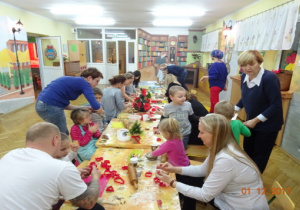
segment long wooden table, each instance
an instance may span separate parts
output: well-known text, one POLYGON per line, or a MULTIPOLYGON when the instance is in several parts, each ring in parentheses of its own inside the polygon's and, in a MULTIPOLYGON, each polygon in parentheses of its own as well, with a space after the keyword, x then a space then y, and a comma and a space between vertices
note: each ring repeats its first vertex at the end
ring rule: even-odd
MULTIPOLYGON (((143 209, 150 210, 165 209, 172 210, 176 210, 180 209, 178 193, 175 189, 169 186, 161 187, 156 183, 154 181, 156 165, 161 161, 158 160, 154 161, 150 161, 143 155, 151 150, 147 149, 141 149, 137 150, 131 149, 102 148, 98 148, 90 161, 94 161, 96 157, 101 157, 105 160, 109 160, 111 165, 110 170, 116 170, 120 177, 125 180, 124 184, 116 183, 111 177, 107 184, 106 188, 110 186, 114 187, 114 192, 104 192, 101 198, 106 202, 113 202, 117 205, 112 205, 104 204, 104 208, 110 210, 115 210, 119 209, 126 210, 139 210, 143 209), (129 157, 133 151, 140 152, 141 154, 137 167, 142 171, 138 181, 138 189, 136 190, 130 182, 127 171, 122 169, 123 166, 127 166, 129 157), (145 177, 145 172, 152 172, 152 177, 145 177), (158 199, 162 204, 160 208, 158 205, 158 199)), ((65 203, 61 210, 68 210, 75 209, 77 208, 70 203, 65 203)), ((100 162, 96 162, 102 173, 103 173, 104 169, 100 167, 100 162)))
POLYGON ((119 141, 117 138, 117 131, 122 128, 125 128, 124 124, 122 123, 122 119, 127 119, 129 115, 133 115, 132 114, 126 113, 121 113, 118 117, 118 119, 113 119, 103 133, 99 139, 96 143, 97 148, 98 147, 112 147, 125 148, 146 149, 150 149, 152 144, 155 143, 160 144, 164 142, 165 140, 162 136, 161 134, 154 134, 154 132, 153 128, 157 126, 159 122, 160 118, 160 116, 159 115, 155 115, 151 118, 155 119, 155 121, 147 120, 149 121, 140 121, 142 129, 144 130, 144 132, 141 136, 140 144, 134 144, 130 141, 132 140, 126 141, 119 141), (105 135, 110 139, 103 139, 104 135, 105 135), (162 141, 157 141, 158 137, 162 141))

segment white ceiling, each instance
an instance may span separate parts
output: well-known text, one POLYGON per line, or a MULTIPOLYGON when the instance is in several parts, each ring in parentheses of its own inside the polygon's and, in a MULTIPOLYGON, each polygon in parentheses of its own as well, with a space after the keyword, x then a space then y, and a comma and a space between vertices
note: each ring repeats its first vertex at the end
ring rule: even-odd
MULTIPOLYGON (((205 16, 195 17, 191 17, 193 24, 188 28, 195 29, 201 29, 232 13, 260 0, 146 0, 73 0, 1 0, 1 1, 14 6, 39 15, 75 26, 80 26, 75 24, 76 15, 53 15, 50 11, 51 6, 70 3, 71 4, 84 4, 97 5, 102 7, 104 11, 101 17, 112 18, 117 22, 112 27, 154 27, 152 22, 155 18, 152 13, 156 8, 168 6, 175 6, 180 8, 185 7, 195 7, 203 9, 205 12, 205 16)), ((85 14, 89 14, 88 10, 85 14)), ((177 15, 180 17, 181 13, 177 15)))

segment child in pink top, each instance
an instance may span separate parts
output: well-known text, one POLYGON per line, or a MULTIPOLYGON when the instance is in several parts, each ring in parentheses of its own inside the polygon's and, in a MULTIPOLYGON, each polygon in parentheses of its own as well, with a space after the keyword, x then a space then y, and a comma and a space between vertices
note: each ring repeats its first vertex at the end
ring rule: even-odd
POLYGON ((177 120, 173 118, 166 118, 161 121, 159 125, 159 130, 163 136, 167 141, 162 144, 158 149, 152 152, 151 156, 159 156, 163 154, 168 153, 167 154, 169 161, 172 165, 181 166, 187 166, 191 165, 185 151, 182 139, 182 135, 181 135, 177 120))
MULTIPOLYGON (((174 118, 164 118, 160 123, 158 127, 159 130, 162 135, 167 141, 162 144, 159 148, 148 155, 149 157, 154 156, 158 156, 167 153, 167 155, 169 159, 169 163, 173 164, 177 166, 189 166, 190 162, 186 154, 183 143, 178 121, 174 118)), ((176 174, 176 180, 186 184, 190 186, 194 179, 190 177, 178 174, 176 174)), ((182 201, 183 199, 183 203, 187 205, 192 203, 192 206, 196 206, 196 200, 192 198, 187 197, 180 193, 179 194, 180 200, 182 201)))
POLYGON ((91 119, 91 115, 88 109, 86 108, 80 108, 72 111, 71 116, 72 121, 73 120, 74 124, 71 129, 70 135, 71 135, 72 140, 77 141, 78 141, 80 147, 78 150, 78 161, 81 162, 85 160, 90 160, 94 153, 97 148, 95 145, 96 141, 97 141, 101 134, 99 130, 99 126, 98 124, 94 124, 91 119))

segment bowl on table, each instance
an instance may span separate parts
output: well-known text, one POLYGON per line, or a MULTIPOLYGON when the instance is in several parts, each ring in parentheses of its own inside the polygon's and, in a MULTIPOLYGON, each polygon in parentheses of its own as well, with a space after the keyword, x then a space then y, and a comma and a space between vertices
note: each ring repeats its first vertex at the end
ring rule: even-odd
POLYGON ((131 123, 134 123, 136 121, 140 121, 141 120, 141 116, 139 115, 129 115, 128 118, 131 123))
POLYGON ((149 152, 145 154, 145 156, 149 161, 153 161, 157 160, 158 157, 151 156, 151 152, 149 152))

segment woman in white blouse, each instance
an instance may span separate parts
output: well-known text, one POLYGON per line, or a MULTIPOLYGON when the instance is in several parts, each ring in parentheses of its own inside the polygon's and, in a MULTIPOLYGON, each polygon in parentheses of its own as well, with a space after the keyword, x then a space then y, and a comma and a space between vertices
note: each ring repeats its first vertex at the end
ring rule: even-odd
POLYGON ((195 177, 206 177, 202 187, 189 186, 172 179, 169 175, 157 171, 156 176, 163 181, 169 184, 183 194, 192 198, 205 202, 209 202, 214 199, 214 205, 221 209, 261 209, 259 210, 269 209, 265 195, 263 193, 265 190, 261 178, 260 172, 255 164, 240 147, 234 139, 229 122, 224 116, 217 114, 210 114, 200 118, 199 129, 200 130, 199 137, 210 150, 210 154, 206 159, 202 165, 182 167, 175 167, 168 163, 159 164, 157 168, 167 172, 180 174, 195 177))

